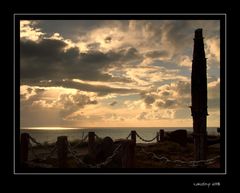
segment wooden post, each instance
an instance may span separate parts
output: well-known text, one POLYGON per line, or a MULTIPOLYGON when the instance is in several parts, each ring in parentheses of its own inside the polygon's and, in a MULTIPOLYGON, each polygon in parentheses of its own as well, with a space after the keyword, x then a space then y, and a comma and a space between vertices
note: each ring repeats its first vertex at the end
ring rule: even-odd
POLYGON ((201 160, 205 160, 207 157, 207 117, 208 113, 207 98, 207 60, 205 56, 204 43, 203 39, 202 29, 196 29, 195 32, 194 41, 193 58, 192 63, 191 86, 191 100, 192 102, 191 111, 193 119, 194 142, 195 158, 196 161, 201 160))
POLYGON ((23 165, 23 163, 28 161, 28 155, 29 139, 29 134, 27 133, 22 133, 21 136, 21 153, 20 151, 21 158, 21 162, 23 165))
POLYGON ((159 134, 160 132, 159 137, 160 142, 164 141, 164 129, 160 129, 159 134))
POLYGON ((93 153, 93 149, 95 142, 95 132, 89 132, 88 135, 88 150, 91 155, 93 153))
POLYGON ((160 142, 159 141, 160 136, 158 135, 160 135, 158 131, 156 134, 157 135, 156 140, 156 142, 160 142))
POLYGON ((131 139, 136 146, 136 132, 137 131, 133 130, 131 132, 131 139))
POLYGON ((67 136, 59 136, 57 139, 57 144, 56 142, 57 147, 58 163, 59 167, 61 168, 65 168, 67 165, 67 161, 68 145, 68 141, 67 136))
POLYGON ((123 152, 121 160, 122 160, 122 168, 134 168, 135 166, 135 144, 133 140, 128 140, 124 142, 123 146, 123 150, 122 150, 123 152))

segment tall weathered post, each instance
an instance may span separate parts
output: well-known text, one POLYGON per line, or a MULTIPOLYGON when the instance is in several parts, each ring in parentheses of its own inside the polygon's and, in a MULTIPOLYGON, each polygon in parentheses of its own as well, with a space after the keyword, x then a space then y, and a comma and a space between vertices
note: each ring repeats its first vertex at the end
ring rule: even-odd
POLYGON ((207 153, 207 134, 206 125, 208 112, 207 111, 207 84, 206 65, 206 61, 204 47, 204 43, 202 33, 202 29, 196 29, 195 32, 194 45, 192 65, 191 86, 191 94, 192 102, 191 111, 193 119, 193 130, 194 140, 195 160, 205 160, 207 153))

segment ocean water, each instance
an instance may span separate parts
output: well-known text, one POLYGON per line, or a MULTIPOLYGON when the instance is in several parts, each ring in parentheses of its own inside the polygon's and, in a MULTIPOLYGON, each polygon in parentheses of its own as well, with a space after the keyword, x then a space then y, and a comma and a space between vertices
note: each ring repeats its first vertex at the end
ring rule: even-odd
MULTIPOLYGON (((160 128, 162 127, 154 128, 150 128, 152 127, 146 128, 147 127, 141 128, 107 128, 74 128, 52 127, 23 127, 20 129, 20 133, 24 133, 24 132, 28 133, 40 143, 42 143, 46 142, 51 143, 56 142, 58 136, 68 136, 68 140, 71 141, 78 139, 82 139, 82 137, 87 135, 89 131, 90 132, 95 132, 95 134, 102 138, 106 137, 107 136, 111 137, 113 140, 120 139, 124 139, 128 136, 131 131, 131 130, 135 130, 142 138, 149 140, 155 137, 157 132, 161 129, 163 129, 167 132, 168 131, 173 131, 179 129, 185 129, 190 133, 194 130, 191 128, 184 127, 178 128, 174 127, 170 128, 160 128)), ((207 130, 208 134, 214 135, 218 135, 216 127, 208 127, 207 130)), ((137 137, 137 143, 144 143, 144 142, 137 137)), ((156 140, 152 141, 156 143, 156 140)))

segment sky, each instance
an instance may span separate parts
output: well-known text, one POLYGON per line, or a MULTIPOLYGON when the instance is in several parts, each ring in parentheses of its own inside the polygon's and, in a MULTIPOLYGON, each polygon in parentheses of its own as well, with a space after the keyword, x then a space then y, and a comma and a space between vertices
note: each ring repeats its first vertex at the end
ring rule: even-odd
POLYGON ((194 30, 202 27, 207 60, 208 98, 208 110, 209 114, 207 122, 208 127, 220 127, 220 22, 216 20, 20 20, 20 127, 48 127, 52 126, 57 127, 192 127, 192 120, 190 107, 191 103, 191 72, 194 30))

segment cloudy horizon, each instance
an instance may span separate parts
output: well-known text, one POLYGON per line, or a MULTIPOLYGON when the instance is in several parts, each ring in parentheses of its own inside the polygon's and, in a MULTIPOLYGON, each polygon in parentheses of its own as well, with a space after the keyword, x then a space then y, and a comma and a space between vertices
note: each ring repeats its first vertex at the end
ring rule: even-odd
POLYGON ((191 103, 191 72, 194 30, 202 27, 203 32, 207 62, 208 94, 208 127, 220 127, 220 20, 214 20, 31 20, 20 20, 20 127, 45 126, 72 127, 192 127, 192 120, 190 107, 191 103))

